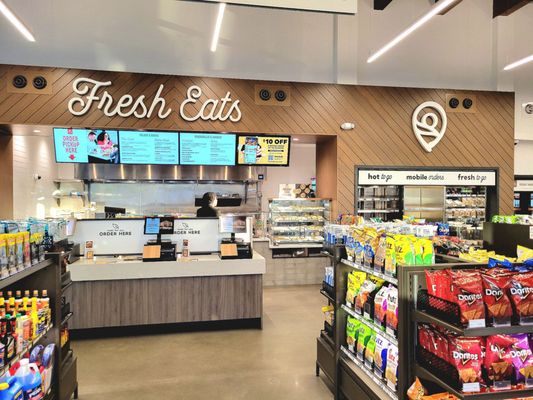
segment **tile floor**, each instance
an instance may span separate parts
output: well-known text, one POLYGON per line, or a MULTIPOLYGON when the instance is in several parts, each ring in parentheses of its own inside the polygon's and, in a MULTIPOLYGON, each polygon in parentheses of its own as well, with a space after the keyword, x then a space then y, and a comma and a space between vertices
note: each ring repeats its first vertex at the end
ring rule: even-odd
POLYGON ((333 398, 322 377, 315 378, 316 338, 323 323, 320 307, 326 303, 320 294, 318 285, 290 287, 264 288, 264 330, 241 330, 169 334, 77 341, 72 345, 78 357, 79 396, 81 400, 119 400, 126 399, 153 400, 157 399, 182 400, 249 400, 329 400, 333 398))

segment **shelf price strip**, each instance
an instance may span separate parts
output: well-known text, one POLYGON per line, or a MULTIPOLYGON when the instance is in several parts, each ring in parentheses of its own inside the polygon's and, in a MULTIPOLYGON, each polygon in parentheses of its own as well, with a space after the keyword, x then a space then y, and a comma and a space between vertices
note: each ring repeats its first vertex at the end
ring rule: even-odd
POLYGON ((385 382, 379 379, 372 373, 347 349, 343 346, 341 346, 341 349, 346 356, 353 362, 371 379, 392 399, 398 399, 397 394, 391 390, 386 386, 385 382))
POLYGON ((394 336, 387 332, 377 325, 372 321, 363 317, 355 312, 354 310, 347 306, 343 304, 341 307, 349 314, 353 317, 364 323, 389 341, 398 346, 398 339, 394 336))
POLYGON ((368 268, 358 263, 353 262, 345 259, 340 260, 345 264, 352 267, 353 268, 358 269, 372 275, 380 278, 386 281, 395 285, 398 285, 398 279, 384 274, 376 271, 370 268, 368 268))

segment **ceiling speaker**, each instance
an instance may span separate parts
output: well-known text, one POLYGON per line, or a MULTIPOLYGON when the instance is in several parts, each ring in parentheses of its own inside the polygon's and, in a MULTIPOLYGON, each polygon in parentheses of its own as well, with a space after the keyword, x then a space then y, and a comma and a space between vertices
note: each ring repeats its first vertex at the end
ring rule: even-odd
POLYGON ((259 96, 261 100, 266 101, 270 100, 271 96, 271 94, 269 90, 264 88, 259 91, 259 96))
POLYGON ((33 85, 36 89, 41 90, 47 87, 47 80, 43 76, 39 75, 33 78, 33 85))
POLYGON ((459 101, 457 98, 454 97, 449 100, 449 103, 448 103, 451 108, 456 109, 459 105, 460 102, 459 101))
POLYGON ((473 100, 469 98, 465 98, 462 103, 464 108, 466 109, 470 109, 471 108, 473 104, 473 100))
POLYGON ((277 90, 275 93, 275 97, 277 101, 282 102, 286 100, 287 96, 285 92, 286 91, 281 90, 277 90))
POLYGON ((263 83, 254 85, 254 96, 255 104, 261 106, 276 106, 287 107, 291 106, 291 86, 283 85, 263 83))
POLYGON ((21 89, 27 86, 27 80, 25 76, 23 75, 17 75, 13 77, 12 82, 13 86, 18 89, 21 89))

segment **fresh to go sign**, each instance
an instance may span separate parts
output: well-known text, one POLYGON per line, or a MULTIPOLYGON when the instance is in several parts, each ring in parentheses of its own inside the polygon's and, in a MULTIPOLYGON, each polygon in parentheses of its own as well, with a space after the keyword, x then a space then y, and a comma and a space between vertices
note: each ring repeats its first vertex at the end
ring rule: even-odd
MULTIPOLYGON (((132 116, 139 119, 150 118, 156 115, 161 119, 165 119, 172 113, 172 109, 167 106, 166 100, 162 95, 164 84, 160 85, 153 99, 147 99, 145 95, 134 97, 129 94, 122 95, 117 101, 105 88, 112 85, 112 81, 98 81, 88 78, 78 78, 73 83, 73 90, 76 95, 68 101, 68 111, 75 116, 81 116, 86 114, 94 107, 100 110, 108 117, 119 116, 125 118, 132 116)), ((193 85, 188 88, 186 99, 181 102, 179 112, 182 119, 191 122, 201 119, 205 121, 224 121, 229 120, 233 122, 239 122, 242 116, 239 105, 240 101, 232 99, 229 91, 221 99, 209 99, 202 100, 202 90, 199 86, 193 85), (199 107, 199 111, 195 110, 199 107)))

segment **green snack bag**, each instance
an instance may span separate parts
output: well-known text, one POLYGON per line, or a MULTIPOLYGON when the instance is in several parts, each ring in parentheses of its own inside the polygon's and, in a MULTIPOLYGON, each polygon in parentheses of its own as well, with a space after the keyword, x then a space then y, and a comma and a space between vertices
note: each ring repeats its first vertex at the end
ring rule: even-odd
POLYGON ((365 354, 365 366, 371 370, 373 369, 374 360, 374 356, 376 344, 376 332, 373 331, 367 344, 365 354))
POLYGON ((360 323, 356 318, 349 316, 347 317, 346 332, 346 338, 348 349, 353 352, 354 350, 357 339, 357 330, 360 323))
POLYGON ((435 263, 434 249, 432 240, 425 238, 421 239, 422 249, 423 247, 422 259, 423 265, 430 265, 435 263))
POLYGON ((357 339, 357 357, 362 361, 364 361, 364 353, 369 340, 371 335, 373 331, 370 327, 363 323, 361 323, 359 327, 357 339))
POLYGON ((396 252, 396 260, 398 264, 407 265, 415 265, 415 255, 413 250, 412 241, 408 237, 404 236, 399 236, 396 241, 395 254, 396 252))

